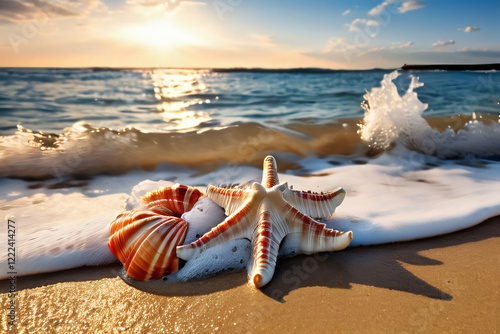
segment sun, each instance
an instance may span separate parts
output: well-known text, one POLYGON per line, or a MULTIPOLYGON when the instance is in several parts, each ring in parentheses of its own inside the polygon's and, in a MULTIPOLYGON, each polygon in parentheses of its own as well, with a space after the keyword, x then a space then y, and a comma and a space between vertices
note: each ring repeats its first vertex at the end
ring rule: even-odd
POLYGON ((199 40, 196 36, 188 32, 179 26, 168 16, 166 16, 151 22, 138 24, 134 24, 124 27, 120 33, 120 37, 129 43, 138 44, 156 49, 160 51, 164 51, 181 46, 198 44, 199 40))

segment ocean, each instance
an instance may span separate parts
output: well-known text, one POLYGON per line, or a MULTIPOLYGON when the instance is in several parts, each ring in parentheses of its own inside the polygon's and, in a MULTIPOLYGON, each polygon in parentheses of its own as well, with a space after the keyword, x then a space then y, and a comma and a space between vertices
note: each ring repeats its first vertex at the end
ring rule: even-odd
MULTIPOLYGON (((107 246, 110 222, 125 208, 132 209, 138 196, 161 185, 179 183, 203 188, 210 184, 246 184, 260 180, 263 158, 270 153, 277 159, 281 181, 286 181, 296 189, 320 191, 343 187, 348 194, 332 219, 324 222, 330 227, 354 233, 352 246, 404 241, 449 233, 472 226, 500 213, 500 73, 493 71, 432 71, 404 72, 392 70, 345 71, 313 69, 271 70, 245 69, 94 69, 2 68, 0 75, 0 212, 16 224, 17 273, 24 275, 116 261, 107 246)), ((185 279, 210 269, 211 274, 229 268, 243 268, 247 264, 240 261, 249 250, 248 241, 237 241, 242 252, 229 252, 227 247, 217 248, 219 263, 208 266, 204 260, 180 278, 185 279)), ((0 232, 5 248, 0 263, 7 263, 7 228, 0 232)))

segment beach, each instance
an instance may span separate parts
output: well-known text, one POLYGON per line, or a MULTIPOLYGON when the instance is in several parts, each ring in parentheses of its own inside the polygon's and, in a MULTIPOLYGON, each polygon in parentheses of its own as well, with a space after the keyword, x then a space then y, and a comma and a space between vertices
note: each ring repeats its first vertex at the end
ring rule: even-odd
POLYGON ((468 2, 415 0, 290 2, 243 1, 109 0, 19 0, 1 2, 0 21, 0 149, 0 329, 0 333, 462 333, 500 333, 500 49, 498 41, 500 2, 476 0, 472 11, 468 2))
MULTIPOLYGON (((345 332, 432 333, 481 332, 495 333, 500 331, 500 280, 500 217, 494 217, 476 226, 450 234, 420 240, 363 247, 352 247, 340 252, 280 259, 272 282, 259 291, 248 284, 246 271, 227 272, 197 281, 173 283, 157 281, 130 286, 120 278, 121 264, 93 267, 84 267, 63 271, 17 278, 17 323, 15 329, 8 326, 6 316, 2 318, 1 331, 59 333, 100 332, 104 333, 197 332, 248 332, 261 333, 273 330, 283 332, 345 332), (146 292, 151 285, 164 285, 164 295, 157 295, 146 292)), ((2 308, 7 308, 9 281, 5 280, 0 282, 2 308)))
MULTIPOLYGON (((348 333, 385 332, 392 333, 495 332, 500 329, 500 256, 500 120, 492 94, 475 95, 475 88, 497 87, 498 73, 466 72, 420 72, 421 82, 413 74, 387 70, 347 71, 262 73, 257 71, 220 73, 215 70, 191 70, 187 69, 94 71, 86 69, 1 70, 12 108, 27 113, 3 114, 6 126, 0 136, 0 212, 11 227, 0 232, 4 247, 0 287, 2 314, 0 332, 39 333, 99 333, 228 332, 244 333, 281 332, 348 333), (350 246, 344 251, 279 258, 272 281, 259 290, 248 283, 247 270, 252 244, 239 238, 202 251, 178 271, 162 279, 142 282, 130 278, 108 247, 110 224, 123 210, 144 209, 139 199, 150 191, 178 184, 193 186, 205 193, 208 185, 240 185, 244 188, 262 180, 263 159, 269 154, 275 157, 280 181, 298 191, 326 192, 342 187, 347 195, 331 217, 320 220, 330 228, 354 234, 350 246), (25 101, 17 97, 31 86, 40 88, 25 101), (15 326, 8 325, 12 302, 16 305, 15 326), (10 270, 16 272, 14 280, 8 279, 10 270)), ((215 207, 185 212, 191 243, 225 219, 212 215, 221 208, 215 207)), ((298 247, 285 237, 280 249, 282 256, 291 255, 298 247)))

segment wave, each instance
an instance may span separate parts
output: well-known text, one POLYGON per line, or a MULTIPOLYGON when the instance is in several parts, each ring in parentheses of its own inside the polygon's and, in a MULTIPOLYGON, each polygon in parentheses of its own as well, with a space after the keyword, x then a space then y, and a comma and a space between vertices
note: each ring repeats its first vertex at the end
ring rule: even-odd
POLYGON ((325 125, 310 124, 306 121, 292 124, 280 129, 270 128, 257 123, 246 123, 218 129, 211 129, 182 133, 145 133, 131 127, 120 131, 105 128, 99 128, 80 122, 67 129, 61 134, 32 131, 21 126, 15 135, 0 138, 0 177, 39 178, 64 178, 68 176, 89 176, 99 174, 118 174, 137 169, 153 170, 160 163, 184 165, 197 169, 214 169, 225 163, 235 163, 259 167, 266 154, 290 155, 285 160, 291 163, 293 155, 298 158, 314 154, 328 155, 335 154, 347 155, 355 153, 360 149, 369 149, 356 134, 357 119, 345 119, 340 122, 335 122, 325 125))
POLYGON ((440 158, 459 158, 468 155, 473 155, 483 157, 500 155, 500 115, 473 113, 469 121, 463 123, 464 117, 447 118, 452 121, 443 131, 432 127, 427 120, 422 117, 423 112, 427 109, 428 105, 419 100, 415 89, 424 85, 417 78, 412 76, 410 86, 403 96, 399 95, 397 87, 393 82, 400 74, 396 71, 385 75, 380 87, 374 88, 363 97, 367 100, 362 105, 366 111, 360 133, 363 140, 373 147, 386 149, 394 143, 400 143, 407 147, 429 155, 434 155, 440 158))
POLYGON ((366 111, 364 118, 345 118, 331 119, 320 122, 316 119, 298 119, 279 125, 263 122, 233 123, 229 126, 223 127, 216 124, 200 124, 194 132, 146 132, 130 127, 120 130, 94 126, 81 121, 59 133, 48 133, 27 129, 19 125, 15 135, 0 137, 0 177, 13 177, 29 179, 50 178, 85 177, 100 174, 119 174, 138 169, 153 170, 160 164, 174 164, 190 167, 201 172, 207 172, 229 163, 259 167, 266 154, 278 155, 286 169, 293 169, 298 161, 305 157, 325 157, 335 155, 347 156, 354 160, 359 157, 371 157, 400 144, 411 150, 445 159, 452 158, 461 158, 471 155, 478 157, 498 159, 500 152, 500 132, 499 115, 477 112, 470 115, 460 115, 423 118, 427 105, 419 100, 415 89, 423 85, 414 76, 408 89, 401 97, 394 82, 398 75, 397 71, 385 75, 380 87, 375 87, 363 97, 367 100, 363 105, 366 111))
POLYGON ((256 123, 245 123, 217 129, 208 128, 184 133, 148 133, 132 128, 117 130, 94 127, 83 122, 78 122, 61 133, 46 133, 27 129, 19 126, 16 135, 0 137, 0 177, 12 177, 30 179, 85 177, 101 174, 120 174, 133 170, 153 170, 160 164, 172 164, 186 166, 205 173, 226 164, 235 164, 259 167, 263 158, 268 154, 279 156, 285 169, 294 169, 298 160, 307 157, 324 157, 338 155, 348 157, 343 161, 355 161, 361 157, 372 157, 392 148, 395 143, 401 143, 411 149, 442 158, 451 157, 463 157, 470 154, 480 157, 493 157, 500 154, 499 125, 493 122, 495 115, 468 116, 464 115, 426 118, 406 118, 391 114, 375 114, 381 109, 370 109, 364 119, 352 118, 339 119, 318 125, 315 120, 301 120, 279 128, 272 128, 256 123))

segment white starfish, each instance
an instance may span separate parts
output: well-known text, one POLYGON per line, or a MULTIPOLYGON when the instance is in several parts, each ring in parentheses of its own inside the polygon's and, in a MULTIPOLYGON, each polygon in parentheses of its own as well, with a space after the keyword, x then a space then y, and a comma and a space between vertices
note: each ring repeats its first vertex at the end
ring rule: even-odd
POLYGON ((348 246, 352 239, 352 232, 342 232, 326 228, 324 224, 317 222, 312 217, 324 218, 329 217, 334 213, 335 209, 344 200, 345 192, 341 187, 326 193, 320 194, 293 190, 289 189, 287 183, 278 183, 277 167, 274 157, 268 155, 264 161, 264 167, 262 184, 254 183, 247 189, 235 189, 221 188, 210 185, 207 190, 207 196, 226 210, 227 218, 199 239, 187 245, 177 247, 177 256, 187 261, 197 252, 231 240, 245 238, 252 240, 253 252, 249 270, 250 281, 258 288, 264 286, 271 280, 274 273, 280 243, 286 235, 293 233, 300 233, 300 252, 307 254, 318 252, 342 250, 348 246))

